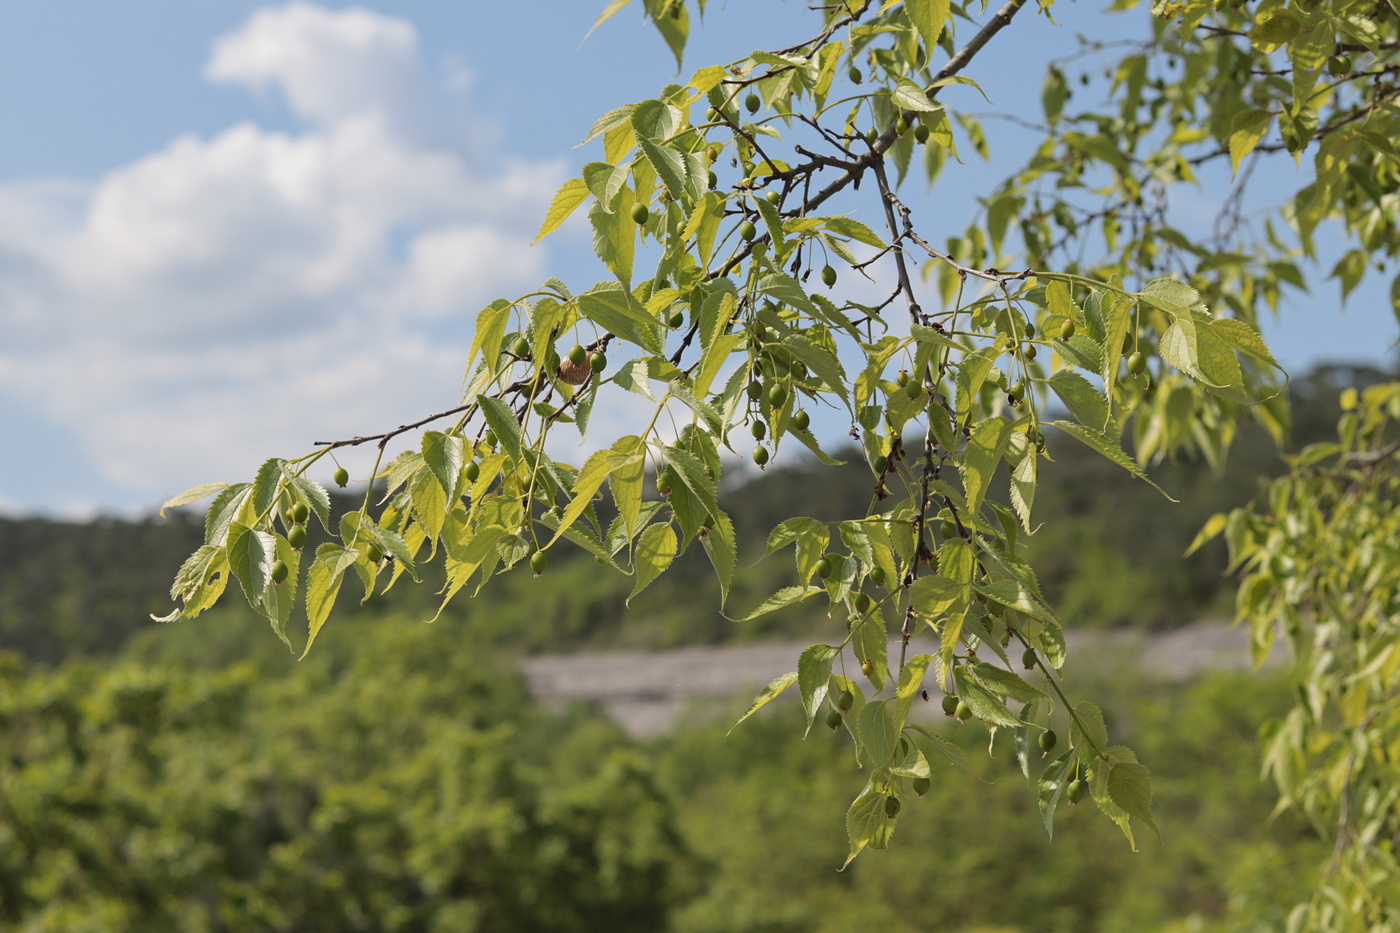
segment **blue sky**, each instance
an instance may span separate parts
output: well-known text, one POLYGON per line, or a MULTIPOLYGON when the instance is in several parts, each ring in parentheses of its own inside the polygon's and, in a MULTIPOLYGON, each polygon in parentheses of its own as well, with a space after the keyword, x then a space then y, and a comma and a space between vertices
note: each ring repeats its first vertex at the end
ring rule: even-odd
MULTIPOLYGON (((676 76, 674 61, 637 10, 625 9, 583 42, 602 0, 508 4, 421 2, 267 4, 232 0, 48 0, 0 7, 0 115, 7 143, 0 150, 0 426, 0 510, 62 515, 141 511, 197 481, 243 478, 269 455, 296 456, 316 440, 377 431, 454 403, 474 314, 493 298, 524 292, 551 274, 584 286, 598 277, 586 233, 574 225, 534 247, 528 245, 554 189, 596 153, 574 148, 596 116, 620 103, 644 99, 676 76)), ((1379 359, 1395 336, 1394 320, 1378 293, 1363 292, 1339 315, 1334 286, 1325 285, 1267 333, 1284 364, 1300 369, 1320 359, 1379 359)), ((1057 8, 1058 28, 1041 18, 1015 24, 992 67, 976 73, 999 110, 1037 112, 1042 62, 1051 49, 1069 50, 1074 29, 1145 30, 1145 13, 1108 17, 1082 6, 1057 8)), ((694 40, 684 70, 789 43, 814 31, 814 17, 799 0, 711 1, 707 23, 694 40)), ((954 185, 934 192, 949 234, 971 218, 973 194, 1002 171, 970 164, 954 185)), ((1015 149, 1015 131, 999 129, 997 141, 1015 149)), ((965 89, 968 109, 991 109, 965 89)))

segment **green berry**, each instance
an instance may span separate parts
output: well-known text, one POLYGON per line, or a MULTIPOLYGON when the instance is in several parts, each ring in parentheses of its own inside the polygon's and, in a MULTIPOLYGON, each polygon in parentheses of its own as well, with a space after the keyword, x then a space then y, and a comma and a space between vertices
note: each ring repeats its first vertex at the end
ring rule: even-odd
POLYGON ((283 560, 278 560, 272 565, 271 572, 271 578, 274 584, 281 585, 287 580, 290 572, 288 565, 283 560))
POLYGON ((287 535, 287 539, 290 546, 297 550, 301 550, 306 543, 307 535, 306 529, 304 525, 299 524, 290 529, 287 535))
POLYGON ((1087 781, 1083 779, 1078 779, 1071 783, 1068 789, 1068 797, 1071 805, 1076 805, 1088 796, 1090 788, 1087 781))
POLYGON ((588 356, 587 351, 580 345, 576 344, 569 350, 568 357, 572 365, 581 367, 587 362, 588 356))
POLYGON ((484 443, 490 448, 494 449, 497 445, 498 439, 494 431, 489 429, 484 436, 484 443))
POLYGON ((888 818, 892 819, 896 818, 900 810, 900 802, 897 797, 891 796, 886 798, 885 807, 885 811, 888 818))
POLYGON ((1038 742, 1039 746, 1043 752, 1048 753, 1053 750, 1057 743, 1057 736, 1053 730, 1047 729, 1039 737, 1038 742))
POLYGON ((810 424, 810 417, 805 410, 798 410, 792 417, 791 422, 795 429, 799 431, 806 431, 810 424))
POLYGON ((758 95, 751 91, 745 98, 745 108, 751 114, 756 113, 761 105, 761 101, 758 95))
POLYGON ((866 614, 870 610, 872 603, 871 597, 867 594, 863 593, 858 593, 855 598, 854 603, 855 610, 862 615, 866 614))
POLYGON ((818 577, 825 579, 829 578, 833 572, 833 566, 832 562, 828 557, 824 556, 818 560, 815 566, 815 571, 818 577))
POLYGON ((970 708, 963 700, 958 700, 955 710, 955 717, 961 722, 971 717, 972 713, 970 708))
POLYGON ((370 563, 377 564, 381 561, 384 555, 378 545, 374 543, 370 543, 365 550, 365 555, 370 563))
POLYGON ((769 453, 767 449, 761 445, 754 447, 752 455, 754 462, 761 467, 765 465, 769 460, 769 453))
POLYGON ((1352 71, 1353 63, 1351 58, 1344 54, 1338 54, 1329 58, 1327 64, 1327 69, 1330 76, 1337 77, 1348 75, 1352 71))
POLYGON ((875 669, 874 663, 869 659, 864 659, 861 664, 861 669, 864 676, 868 679, 873 680, 875 669))
POLYGON ((781 383, 777 383, 771 387, 768 394, 770 405, 775 409, 781 409, 788 399, 788 391, 787 386, 781 383))
POLYGON ((1130 355, 1128 359, 1128 370, 1131 375, 1138 376, 1143 374, 1146 369, 1146 359, 1144 355, 1140 350, 1130 355))
POLYGON ((1027 343, 1023 345, 1022 353, 1024 358, 1028 360, 1034 360, 1037 354, 1037 348, 1032 343, 1027 343))
POLYGON ((600 351, 595 351, 590 355, 589 360, 590 369, 593 374, 599 374, 603 372, 607 365, 607 359, 604 353, 600 351))
POLYGON ((1027 671, 1035 668, 1037 661, 1037 657, 1036 652, 1032 649, 1028 648, 1023 652, 1022 659, 1023 666, 1027 671))
POLYGON ((958 532, 956 524, 950 520, 944 520, 940 526, 940 535, 945 541, 957 536, 958 532))
POLYGON ((866 132, 865 137, 868 143, 873 144, 878 139, 879 135, 877 129, 873 127, 866 132))
POLYGON ((923 144, 927 142, 930 134, 929 128, 925 125, 921 123, 915 128, 915 138, 918 143, 923 144))
POLYGON ((907 370, 901 370, 896 377, 896 384, 901 387, 905 387, 910 383, 910 378, 907 370))
POLYGON ((831 265, 826 264, 821 271, 821 277, 824 284, 828 287, 833 287, 837 280, 837 275, 836 271, 831 265))
POLYGON ((465 468, 465 475, 468 482, 476 482, 480 475, 480 465, 474 461, 470 461, 465 468))
POLYGON ((298 502, 293 506, 292 513, 292 518, 295 524, 303 524, 308 520, 310 513, 309 506, 303 502, 298 502))
POLYGON ((1076 331, 1076 325, 1074 319, 1066 319, 1062 325, 1060 331, 1060 336, 1062 340, 1068 340, 1073 337, 1076 331))
POLYGON ((745 220, 739 225, 739 235, 744 241, 749 241, 753 240, 757 233, 755 225, 751 221, 745 220))
POLYGON ((952 694, 944 694, 941 704, 944 714, 950 717, 954 715, 959 704, 958 698, 952 694))
POLYGON ((905 386, 905 393, 908 398, 912 400, 918 398, 922 391, 922 385, 917 381, 910 380, 905 386))
POLYGON ((755 419, 751 424, 751 433, 755 439, 761 440, 766 436, 767 430, 767 424, 761 419, 755 419))
POLYGON ((848 71, 848 77, 851 82, 857 84, 862 83, 863 75, 860 69, 853 64, 848 71))
POLYGON ((348 471, 342 467, 335 471, 333 478, 337 486, 344 488, 349 482, 349 476, 348 471))
POLYGON ((931 779, 923 777, 915 777, 912 782, 912 787, 918 797, 924 797, 931 788, 931 779))
POLYGON ((632 209, 631 215, 633 220, 640 225, 646 223, 649 217, 649 210, 646 204, 640 203, 636 203, 632 209))
POLYGON ((875 566, 870 569, 869 576, 872 582, 877 586, 884 587, 886 576, 884 569, 879 566, 875 566))
POLYGON ((781 193, 776 190, 769 190, 765 196, 767 201, 771 204, 777 205, 781 199, 781 193))
POLYGON ((839 731, 843 722, 843 718, 840 712, 833 709, 827 711, 825 718, 826 725, 834 731, 839 731))
POLYGON ((850 710, 854 702, 854 696, 852 692, 848 690, 843 690, 836 696, 835 704, 839 710, 844 711, 850 710))
POLYGON ((1034 338, 1036 331, 1034 324, 1028 321, 1025 325, 1025 336, 1027 339, 1034 338))
POLYGON ((513 355, 519 359, 524 359, 530 356, 530 347, 528 341, 523 337, 517 337, 513 344, 512 349, 513 355))
POLYGON ((663 496, 669 495, 672 489, 672 481, 669 469, 662 471, 657 477, 656 484, 658 493, 663 496))
POLYGON ((909 130, 909 123, 901 116, 896 120, 895 127, 895 131, 897 135, 902 135, 909 130))
POLYGON ((536 576, 541 575, 547 567, 548 563, 548 559, 545 552, 537 550, 530 555, 529 562, 531 569, 536 576))
POLYGON ((684 312, 678 309, 668 316, 668 326, 673 329, 680 328, 684 323, 684 312))
POLYGON ((886 472, 888 468, 888 458, 884 455, 877 455, 872 463, 872 467, 877 476, 883 476, 886 472))
POLYGON ((756 379, 750 381, 746 389, 748 396, 751 400, 756 401, 760 399, 763 393, 763 388, 761 382, 756 379))

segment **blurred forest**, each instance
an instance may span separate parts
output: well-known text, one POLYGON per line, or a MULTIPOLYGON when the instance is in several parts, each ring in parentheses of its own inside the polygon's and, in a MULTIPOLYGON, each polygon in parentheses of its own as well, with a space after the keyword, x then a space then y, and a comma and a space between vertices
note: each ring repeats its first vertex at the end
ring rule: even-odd
MULTIPOLYGON (((847 847, 839 814, 862 779, 828 764, 850 754, 849 741, 818 728, 804 742, 792 727, 801 709, 786 701, 734 731, 704 716, 660 740, 632 741, 594 710, 546 711, 531 701, 515 663, 521 653, 825 637, 840 624, 794 610, 740 626, 717 612, 717 588, 704 557, 688 553, 670 578, 623 608, 630 581, 601 574, 588 559, 560 560, 542 577, 508 573, 476 599, 457 600, 432 627, 436 587, 404 584, 356 609, 337 612, 308 660, 296 662, 257 618, 231 601, 197 621, 159 627, 171 572, 202 536, 198 515, 131 521, 0 520, 0 742, 0 929, 27 931, 516 930, 851 931, 882 923, 891 930, 1078 931, 1277 929, 1325 854, 1318 835, 1293 813, 1269 820, 1274 790, 1259 780, 1258 725, 1289 705, 1281 679, 1222 674, 1171 687, 1122 669, 1099 671, 1097 691, 1125 718, 1108 726, 1153 768, 1162 836, 1132 856, 1111 823, 1063 806, 1047 841, 1005 735, 965 773, 940 758, 931 792, 901 824, 893 847, 838 872, 847 847)), ((1245 502, 1281 465, 1272 438, 1243 429, 1221 473, 1199 463, 1164 463, 1152 472, 1178 505, 1063 438, 1054 438, 1036 510, 1055 534, 1032 538, 1046 593, 1070 625, 1159 629, 1231 614, 1232 580, 1223 576, 1223 548, 1180 557, 1208 515, 1245 502)), ((739 616, 791 573, 779 558, 753 565, 769 530, 786 515, 835 516, 871 493, 867 470, 854 466, 841 486, 797 468, 773 469, 722 497, 748 549, 728 611, 739 616)), ((1379 381, 1381 371, 1326 366, 1294 382, 1293 447, 1330 435, 1339 387, 1379 381)), ((988 741, 983 728, 948 720, 943 733, 970 750, 988 741)))

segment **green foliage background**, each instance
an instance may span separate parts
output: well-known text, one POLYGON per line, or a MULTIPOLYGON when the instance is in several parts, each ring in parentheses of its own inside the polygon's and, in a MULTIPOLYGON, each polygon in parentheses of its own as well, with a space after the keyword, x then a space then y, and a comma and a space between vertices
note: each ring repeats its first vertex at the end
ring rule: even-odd
MULTIPOLYGON (((68 524, 32 520, 0 522, 0 548, 63 578, 0 576, 5 640, 32 657, 4 656, 0 699, 0 925, 17 930, 504 930, 847 931, 852 929, 1002 931, 1275 929, 1312 877, 1328 843, 1298 815, 1268 819, 1274 798, 1259 776, 1258 723, 1287 710, 1289 693, 1281 679, 1219 674, 1176 688, 1127 669, 1080 673, 1110 714, 1109 730, 1154 761, 1155 807, 1165 837, 1128 858, 1115 828, 1082 809, 1063 812, 1048 842, 1004 737, 987 760, 984 730, 935 717, 941 731, 966 748, 977 778, 938 761, 931 791, 900 824, 896 849, 838 872, 846 851, 838 816, 857 788, 847 741, 819 730, 802 740, 796 703, 779 703, 725 736, 749 697, 735 697, 728 716, 696 715, 684 729, 658 740, 636 743, 593 711, 543 712, 529 698, 514 665, 520 651, 739 641, 804 633, 829 622, 791 611, 758 628, 735 625, 700 607, 713 578, 699 559, 623 615, 624 588, 585 558, 561 562, 539 580, 518 575, 425 627, 422 588, 399 589, 338 613, 339 636, 299 663, 265 633, 265 621, 232 603, 196 622, 132 629, 165 585, 139 572, 148 553, 178 553, 199 530, 178 516, 161 522, 68 524)), ((1150 581, 1122 614, 1073 614, 1083 624, 1179 625, 1229 596, 1217 557, 1196 569, 1175 559, 1209 511, 1248 495, 1260 466, 1279 467, 1270 439, 1247 435, 1238 442, 1222 483, 1202 464, 1165 465, 1157 474, 1190 516, 1149 530, 1125 521, 1135 489, 1067 453, 1043 480, 1064 487, 1062 525, 1074 540, 1116 540, 1125 576, 1150 581)), ((813 494, 808 472, 771 472, 734 491, 735 513, 759 529, 813 494)), ((1333 416, 1321 387, 1381 374, 1323 369, 1297 384, 1298 433, 1333 416)), ((771 561, 739 574, 735 592, 762 594, 771 561)), ((1049 571, 1046 585, 1073 594, 1078 579, 1049 571)), ((853 474, 850 495, 860 496, 865 479, 853 474)))

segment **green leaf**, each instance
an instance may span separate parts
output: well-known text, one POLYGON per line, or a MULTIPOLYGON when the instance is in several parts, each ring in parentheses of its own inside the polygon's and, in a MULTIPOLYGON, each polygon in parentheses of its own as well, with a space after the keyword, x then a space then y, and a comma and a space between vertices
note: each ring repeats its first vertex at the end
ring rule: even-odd
POLYGON ((426 431, 421 439, 421 454, 426 465, 438 482, 444 494, 444 504, 450 504, 458 498, 463 477, 462 471, 466 458, 466 442, 460 434, 447 434, 437 431, 426 431))
POLYGON ((905 0, 904 7, 905 14, 925 44, 925 61, 929 60, 932 56, 944 27, 950 15, 951 7, 949 0, 905 0))
POLYGON ((735 621, 740 622, 746 622, 777 610, 804 600, 810 596, 825 592, 824 587, 810 586, 790 586, 780 589, 747 615, 735 621))
POLYGON ((865 750, 873 764, 878 767, 887 763, 894 756, 898 734, 888 710, 888 701, 871 701, 861 706, 857 714, 857 732, 859 743, 865 750))
POLYGON ((1004 455, 1011 430, 1011 422, 1002 415, 985 419, 977 424, 965 448, 960 470, 967 496, 967 508, 970 513, 975 514, 980 511, 982 500, 990 486, 994 474, 1004 455))
POLYGON ((512 307, 511 303, 499 298, 486 307, 478 314, 474 336, 467 360, 467 371, 471 372, 475 360, 480 358, 488 374, 494 374, 496 362, 510 317, 512 307))
POLYGON ((713 527, 701 539, 702 545, 716 572, 720 585, 720 609, 725 607, 737 560, 734 531, 732 520, 721 510, 715 517, 713 527))
MULTIPOLYGON (((603 23, 629 4, 632 0, 611 0, 606 7, 591 27, 585 36, 585 40, 603 23)), ((599 132, 595 124, 594 132, 588 137, 590 139, 599 132)))
POLYGON ((879 249, 884 248, 886 244, 873 230, 863 223, 853 218, 842 216, 820 218, 821 222, 826 229, 840 235, 879 249))
POLYGON ((838 652, 836 648, 823 644, 817 644, 809 647, 802 652, 798 664, 799 686, 807 722, 806 732, 809 732, 818 710, 826 697, 834 659, 838 652))
POLYGON ((1107 729, 1101 711, 1097 705, 1087 700, 1076 705, 1071 722, 1071 742, 1080 760, 1086 764, 1092 764, 1098 755, 1108 747, 1107 729))
POLYGON ((931 744, 953 764, 961 770, 973 777, 982 780, 980 776, 974 771, 961 747, 948 739, 918 724, 914 724, 907 727, 921 734, 929 740, 931 744))
POLYGON ((635 198, 629 188, 622 188, 611 212, 601 201, 595 201, 589 211, 589 218, 593 228, 593 251, 624 287, 630 286, 635 252, 635 242, 638 226, 630 217, 635 198))
POLYGON ((627 601, 628 603, 668 568, 679 550, 677 537, 670 523, 657 523, 647 527, 639 538, 635 554, 636 580, 627 601))
POLYGON ((1282 367, 1273 357, 1260 335, 1249 324, 1234 318, 1221 318, 1210 321, 1210 326, 1219 336, 1230 344, 1234 349, 1282 372, 1282 367))
POLYGON ((929 98, 923 87, 903 78, 895 87, 892 94, 892 102, 901 110, 921 112, 931 112, 941 109, 941 106, 929 98))
POLYGON ((918 654, 909 660, 900 672, 893 714, 893 725, 896 732, 902 730, 915 697, 919 695, 927 669, 932 661, 932 656, 925 654, 918 654))
POLYGON ((633 116, 633 125, 637 135, 638 147, 661 179, 667 191, 676 199, 684 198, 686 192, 687 170, 685 159, 682 154, 649 138, 638 125, 644 115, 640 106, 633 116))
POLYGON ((330 529, 330 497, 324 486, 295 471, 291 464, 285 464, 284 468, 287 484, 305 501, 324 527, 330 529))
POLYGON ((1129 472, 1148 483, 1170 501, 1177 501, 1145 474, 1135 461, 1130 458, 1123 452, 1117 439, 1094 429, 1073 422, 1063 421, 1054 421, 1053 425, 1100 453, 1129 472))
POLYGON ((1060 798, 1067 787, 1070 770, 1073 762, 1068 748, 1044 770, 1037 784, 1037 801, 1042 820, 1046 830, 1048 838, 1053 839, 1054 815, 1060 798))
POLYGON ((512 460, 518 463, 522 459, 523 451, 521 429, 514 413, 506 403, 495 397, 479 396, 477 401, 490 429, 496 434, 499 443, 512 460))
POLYGON ((1002 699, 990 690, 975 676, 967 665, 959 665, 954 668, 954 678, 959 698, 966 703, 977 718, 995 725, 1013 727, 1019 725, 1019 721, 1006 707, 1002 699))
POLYGON ((730 732, 764 706, 779 695, 788 687, 797 681, 799 676, 797 672, 790 672, 775 679, 757 695, 747 712, 736 721, 729 731, 730 732))
POLYGON ((795 543, 796 560, 799 579, 805 583, 810 580, 815 571, 815 566, 824 554, 830 544, 830 532, 826 524, 815 519, 806 517, 794 517, 781 522, 769 535, 765 552, 759 560, 765 559, 782 548, 795 543))
POLYGON ((865 847, 878 849, 887 847, 896 821, 887 817, 885 810, 888 795, 880 790, 869 788, 854 801, 847 813, 846 823, 850 847, 849 855, 842 867, 847 867, 865 847))
POLYGON ((557 228, 570 216, 575 209, 587 199, 590 193, 588 186, 582 178, 574 178, 565 182, 555 195, 532 245, 557 228))
MULTIPOLYGON (((640 346, 652 353, 659 354, 663 352, 664 346, 658 331, 658 323, 622 286, 615 282, 599 283, 577 298, 580 314, 611 333, 640 346)), ((627 223, 635 225, 628 217, 627 223)))
POLYGON ((1127 814, 1142 821, 1160 838, 1160 833, 1151 814, 1152 792, 1150 773, 1147 768, 1135 762, 1115 763, 1107 775, 1107 789, 1110 799, 1127 814))
POLYGON ((1062 369, 1052 375, 1047 383, 1078 422, 1103 433, 1110 422, 1109 408, 1102 394, 1098 392, 1088 380, 1074 371, 1062 369))
POLYGON ((240 523, 235 522, 230 525, 228 537, 228 555, 231 572, 238 578, 250 605, 256 608, 260 603, 264 591, 270 584, 270 574, 276 551, 276 541, 273 535, 256 530, 240 523))
POLYGON ((1274 115, 1268 110, 1250 109, 1236 113, 1232 119, 1228 145, 1232 168, 1232 172, 1237 172, 1240 163, 1257 145, 1267 133, 1274 115))
POLYGON ((286 462, 278 458, 270 458, 262 463, 257 472, 251 494, 253 516, 256 521, 268 515, 279 494, 283 478, 283 466, 286 462))
POLYGON ((587 460, 575 480, 572 492, 573 497, 565 510, 553 537, 545 547, 552 546, 559 538, 592 504, 594 496, 618 464, 618 458, 612 450, 594 451, 587 460))
POLYGON ((309 625, 308 640, 301 657, 305 658, 333 606, 346 570, 351 567, 359 556, 359 551, 328 542, 317 548, 316 557, 307 575, 307 609, 309 625))
POLYGON ((1215 331, 1210 322, 1190 314, 1178 318, 1162 336, 1158 350, 1165 361, 1190 376, 1210 392, 1228 400, 1247 405, 1252 401, 1243 390, 1243 375, 1238 361, 1230 345, 1215 331))
POLYGON ((163 518, 165 509, 182 506, 199 500, 227 488, 229 484, 222 482, 208 482, 191 487, 164 502, 161 507, 160 514, 163 518))

